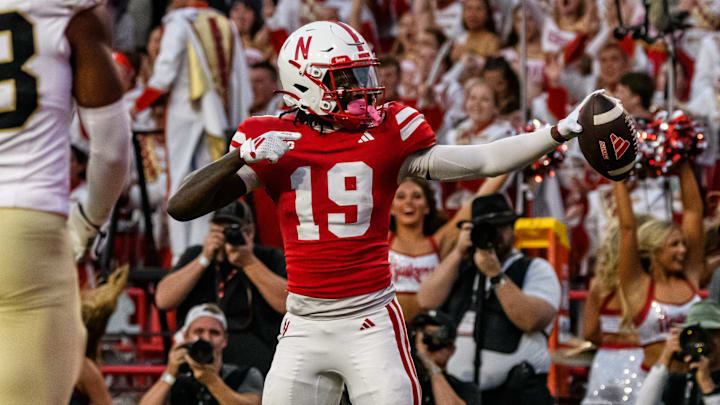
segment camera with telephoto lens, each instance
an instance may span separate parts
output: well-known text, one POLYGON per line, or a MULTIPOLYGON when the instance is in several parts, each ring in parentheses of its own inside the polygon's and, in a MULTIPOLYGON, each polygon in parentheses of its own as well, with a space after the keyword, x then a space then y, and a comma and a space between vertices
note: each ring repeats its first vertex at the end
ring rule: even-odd
POLYGON ((456 331, 457 327, 453 320, 447 314, 436 311, 430 311, 430 312, 417 315, 411 322, 411 347, 413 352, 416 350, 415 345, 417 334, 421 331, 423 334, 422 341, 428 348, 431 353, 450 346, 454 343, 456 336, 456 331), (427 331, 427 325, 438 326, 434 331, 427 331))
POLYGON ((180 347, 186 348, 190 357, 191 358, 198 363, 203 364, 209 364, 213 363, 214 359, 214 349, 213 344, 203 339, 199 339, 195 341, 182 344, 180 347))
POLYGON ((473 226, 470 237, 474 248, 478 249, 489 250, 496 248, 500 239, 500 235, 496 227, 488 222, 482 221, 473 221, 473 226))
POLYGON ((428 351, 433 352, 440 350, 449 346, 454 343, 454 337, 450 330, 447 326, 443 325, 437 329, 431 332, 424 331, 422 340, 424 344, 428 346, 428 351))
POLYGON ((679 344, 682 351, 675 353, 678 360, 683 361, 686 356, 690 356, 690 362, 695 362, 699 360, 701 355, 708 355, 710 348, 710 336, 706 330, 702 328, 699 324, 684 327, 679 336, 679 344))
POLYGON ((223 229, 223 234, 227 243, 234 246, 238 246, 245 245, 246 243, 244 235, 243 228, 240 224, 230 224, 223 229))

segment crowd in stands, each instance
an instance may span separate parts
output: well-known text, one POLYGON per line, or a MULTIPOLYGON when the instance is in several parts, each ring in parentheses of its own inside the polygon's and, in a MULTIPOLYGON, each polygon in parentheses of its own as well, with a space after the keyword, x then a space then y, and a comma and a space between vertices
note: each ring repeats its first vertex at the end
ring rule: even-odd
MULTIPOLYGON (((258 403, 285 312, 285 264, 273 202, 262 190, 196 221, 180 222, 168 217, 165 204, 187 174, 224 154, 237 125, 248 116, 283 113, 276 58, 284 39, 303 24, 318 20, 339 20, 353 27, 369 41, 380 61, 377 71, 386 102, 399 102, 420 110, 442 144, 481 144, 522 133, 531 118, 554 125, 591 91, 601 88, 620 100, 641 129, 658 118, 670 102, 703 124, 707 146, 699 156, 683 159, 658 176, 637 171, 629 182, 609 182, 587 166, 576 141, 569 142, 563 160, 542 178, 520 172, 485 180, 442 183, 413 178, 401 180, 393 203, 389 259, 399 299, 406 321, 424 317, 413 325, 418 373, 425 375, 423 403, 472 403, 480 391, 486 403, 554 403, 546 387, 550 361, 547 340, 562 301, 560 283, 589 292, 585 305, 572 305, 572 332, 598 347, 582 404, 660 404, 675 404, 676 392, 663 394, 663 380, 696 368, 699 389, 706 404, 720 404, 720 357, 712 353, 700 360, 673 357, 680 331, 691 320, 709 330, 716 352, 720 354, 720 309, 703 299, 706 290, 720 300, 720 215, 717 196, 720 191, 720 2, 716 0, 681 0, 676 11, 687 11, 686 27, 674 34, 674 60, 666 40, 650 43, 626 35, 616 38, 614 28, 642 23, 647 11, 640 0, 280 0, 108 0, 113 11, 114 57, 123 81, 137 149, 134 174, 116 209, 113 264, 147 265, 147 239, 152 236, 158 266, 171 269, 156 285, 153 305, 164 311, 175 311, 179 341, 201 337, 220 347, 211 366, 188 362, 202 386, 190 386, 193 397, 212 396, 222 403, 258 403), (516 216, 554 218, 566 226, 571 251, 566 280, 543 259, 525 257, 513 248, 516 216), (489 213, 502 214, 493 220, 499 234, 494 255, 472 249, 471 224, 489 213), (428 345, 425 337, 445 328, 453 331, 443 342, 428 345), (675 69, 675 91, 668 91, 668 69, 675 69)), ((175 341, 165 370, 139 403, 185 403, 179 385, 188 348, 175 341)), ((88 145, 78 122, 73 133, 72 198, 82 200, 88 145)), ((81 280, 86 289, 96 286, 97 254, 84 260, 81 280)))

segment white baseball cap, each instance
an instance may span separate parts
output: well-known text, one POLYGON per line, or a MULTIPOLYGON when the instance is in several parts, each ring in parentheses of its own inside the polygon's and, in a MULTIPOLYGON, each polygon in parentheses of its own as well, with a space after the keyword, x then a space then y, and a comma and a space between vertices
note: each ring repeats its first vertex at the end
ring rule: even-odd
POLYGON ((186 333, 192 323, 200 317, 209 317, 218 320, 222 324, 223 330, 227 330, 227 321, 223 312, 216 304, 210 303, 197 305, 191 308, 186 317, 185 322, 180 331, 186 333))

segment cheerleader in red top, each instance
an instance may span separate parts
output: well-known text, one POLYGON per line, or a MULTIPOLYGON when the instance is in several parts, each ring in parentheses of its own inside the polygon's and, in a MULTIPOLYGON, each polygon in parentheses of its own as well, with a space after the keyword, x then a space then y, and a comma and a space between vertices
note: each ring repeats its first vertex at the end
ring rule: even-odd
POLYGON ((620 228, 620 249, 618 259, 618 275, 620 289, 628 300, 628 313, 637 329, 638 339, 644 350, 643 369, 649 369, 657 361, 663 349, 665 339, 673 323, 683 323, 688 307, 698 299, 698 285, 706 277, 705 256, 705 236, 703 230, 703 201, 690 163, 686 161, 680 164, 678 172, 683 206, 683 214, 681 226, 658 220, 651 220, 638 227, 633 212, 628 190, 624 183, 619 182, 614 185, 620 228))
MULTIPOLYGON (((389 255, 390 268, 397 295, 405 320, 409 322, 422 311, 415 298, 421 281, 436 268, 442 258, 453 248, 458 233, 457 222, 470 219, 470 203, 465 204, 450 221, 445 222, 443 214, 438 211, 433 189, 426 180, 419 178, 407 178, 398 186, 391 208, 391 221, 389 239, 390 248, 389 255)), ((507 176, 503 175, 487 180, 476 194, 477 196, 491 194, 501 187, 507 176)))

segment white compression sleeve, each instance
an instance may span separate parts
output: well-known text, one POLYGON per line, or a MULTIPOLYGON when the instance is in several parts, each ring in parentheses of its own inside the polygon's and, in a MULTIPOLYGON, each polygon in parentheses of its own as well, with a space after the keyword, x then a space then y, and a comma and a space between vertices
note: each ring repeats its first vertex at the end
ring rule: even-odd
POLYGON ((130 117, 122 98, 115 103, 97 108, 86 108, 78 106, 78 112, 82 123, 90 138, 90 148, 87 172, 88 195, 83 207, 88 220, 97 225, 102 225, 107 219, 125 184, 128 172, 130 152, 130 117))
POLYGON ((482 177, 492 177, 521 168, 553 150, 560 144, 551 137, 551 126, 536 131, 506 138, 482 145, 437 145, 408 157, 401 168, 398 181, 406 176, 421 177, 434 180, 449 181, 467 180, 482 177))

